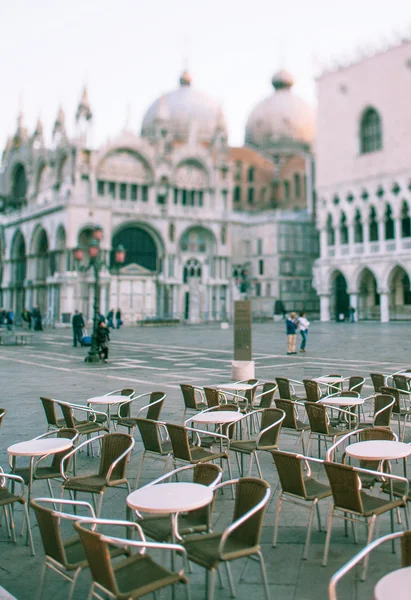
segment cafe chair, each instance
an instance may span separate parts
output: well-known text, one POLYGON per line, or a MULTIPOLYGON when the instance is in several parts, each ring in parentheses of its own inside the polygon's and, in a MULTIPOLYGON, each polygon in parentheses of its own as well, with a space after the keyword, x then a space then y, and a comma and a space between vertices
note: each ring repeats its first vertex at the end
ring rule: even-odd
POLYGON ((229 436, 215 432, 211 435, 226 444, 227 450, 221 449, 215 452, 201 447, 201 435, 209 436, 209 432, 189 427, 167 423, 166 425, 172 448, 172 458, 175 469, 178 463, 188 464, 196 464, 202 462, 212 462, 216 460, 221 461, 226 460, 230 481, 232 478, 232 474, 230 461, 228 451, 230 443, 229 436), (189 436, 195 435, 195 444, 191 443, 189 436))
POLYGON ((305 455, 304 433, 310 429, 310 425, 301 421, 298 417, 297 406, 304 407, 304 403, 298 403, 294 401, 283 399, 275 399, 275 403, 276 407, 284 412, 285 416, 281 426, 280 434, 289 434, 298 436, 298 448, 301 444, 303 453, 305 455))
POLYGON ((258 379, 254 379, 243 380, 235 382, 235 384, 240 386, 242 383, 253 386, 251 389, 245 390, 237 389, 243 393, 236 394, 238 399, 237 402, 239 405, 241 410, 246 411, 251 410, 255 402, 256 397, 259 383, 260 383, 258 379))
POLYGON ((48 427, 48 430, 53 429, 58 429, 67 425, 64 418, 57 418, 57 407, 60 404, 58 400, 42 397, 40 398, 43 408, 45 414, 48 427))
POLYGON ((225 401, 225 397, 223 393, 219 390, 215 388, 205 387, 203 389, 208 409, 209 408, 213 408, 218 406, 225 401))
POLYGON ((242 417, 238 424, 247 420, 253 419, 257 417, 260 422, 259 431, 255 438, 245 439, 235 439, 230 442, 230 450, 235 453, 238 467, 242 477, 244 475, 242 461, 240 466, 239 456, 245 455, 250 457, 249 462, 248 477, 250 477, 254 459, 256 464, 259 476, 263 478, 261 466, 258 457, 258 453, 262 451, 270 451, 278 448, 278 440, 282 423, 285 417, 285 413, 281 410, 277 408, 267 408, 269 409, 257 410, 242 417))
MULTIPOLYGON (((51 463, 50 460, 50 455, 41 456, 35 462, 32 469, 29 467, 22 467, 14 469, 14 473, 21 477, 26 485, 30 485, 30 474, 32 471, 32 481, 41 480, 46 480, 51 497, 53 497, 53 492, 51 484, 51 480, 62 481, 61 470, 61 463, 63 459, 72 449, 70 448, 51 455, 51 463)), ((58 438, 68 439, 72 441, 73 447, 79 436, 77 429, 67 428, 61 428, 61 429, 48 432, 34 439, 42 439, 50 437, 54 435, 58 438)), ((69 461, 66 468, 69 469, 69 461)))
POLYGON ((1 408, 0 409, 0 426, 1 426, 5 415, 7 411, 5 410, 7 409, 1 408))
POLYGON ((411 393, 395 387, 390 387, 386 386, 381 388, 381 394, 387 394, 393 397, 395 401, 392 410, 392 416, 398 420, 398 434, 400 441, 404 441, 406 424, 411 417, 410 398, 411 393), (403 425, 401 429, 401 418, 403 422, 403 425))
MULTIPOLYGON (((91 435, 95 433, 100 434, 104 432, 109 432, 107 421, 107 414, 84 406, 63 402, 59 402, 65 421, 66 427, 74 429, 78 431, 80 437, 85 435, 89 441, 91 435), (75 411, 79 414, 86 418, 83 420, 78 420, 75 416, 75 411), (100 418, 100 422, 96 419, 100 418)), ((94 456, 92 443, 89 448, 92 456, 94 456)))
POLYGON ((271 408, 272 406, 275 394, 278 388, 277 384, 273 382, 264 382, 262 386, 262 392, 255 395, 254 402, 251 408, 252 410, 265 409, 271 408))
POLYGON ((20 476, 13 474, 5 474, 0 466, 0 508, 3 508, 5 519, 8 537, 11 537, 13 542, 16 543, 16 539, 14 519, 14 504, 18 503, 22 505, 24 513, 24 517, 28 530, 28 539, 27 544, 30 544, 31 552, 34 557, 35 553, 28 511, 26 501, 24 497, 25 491, 24 481, 20 476), (14 487, 16 482, 20 485, 20 493, 14 493, 14 487), (10 491, 9 486, 10 486, 13 491, 10 491))
POLYGON ((311 441, 316 436, 318 444, 318 456, 320 459, 321 451, 321 440, 325 443, 326 449, 328 439, 333 445, 338 437, 346 435, 347 431, 330 425, 330 419, 327 413, 327 409, 331 409, 342 415, 346 415, 349 419, 349 423, 353 425, 353 428, 357 428, 358 422, 358 418, 356 414, 341 408, 316 402, 305 402, 304 406, 306 410, 310 427, 307 448, 307 455, 310 454, 311 441))
MULTIPOLYGON (((388 534, 377 539, 369 544, 359 552, 337 571, 331 578, 329 585, 329 600, 338 600, 337 595, 337 585, 344 576, 348 573, 359 563, 367 558, 370 553, 383 544, 388 541, 392 542, 397 539, 399 539, 401 543, 401 568, 411 567, 411 531, 405 531, 403 532, 397 532, 388 534)), ((393 598, 395 594, 393 590, 393 598)))
MULTIPOLYGON (((232 412, 240 412, 240 409, 238 405, 234 403, 224 403, 204 410, 201 414, 217 411, 232 412)), ((235 423, 221 424, 214 424, 214 431, 224 434, 231 440, 234 438, 236 422, 235 423)), ((207 428, 207 435, 205 434, 201 436, 201 446, 204 448, 210 448, 220 442, 221 440, 213 435, 213 430, 208 427, 207 428)), ((194 416, 186 420, 184 424, 186 427, 189 426, 196 421, 196 417, 194 416)))
POLYGON ((204 397, 203 391, 200 387, 195 387, 189 384, 180 384, 180 388, 182 393, 184 404, 184 410, 182 420, 182 425, 186 419, 186 416, 189 411, 192 414, 205 410, 208 406, 204 397))
POLYGON ((387 380, 388 376, 384 374, 380 373, 370 373, 370 377, 374 388, 374 392, 376 393, 380 393, 381 391, 381 387, 383 387, 387 385, 387 380))
POLYGON ((175 544, 163 544, 155 542, 147 542, 139 524, 128 521, 120 521, 101 519, 84 519, 75 523, 75 528, 81 540, 93 580, 88 597, 89 600, 93 598, 101 599, 102 595, 119 600, 133 600, 151 594, 155 597, 157 591, 180 582, 185 588, 187 599, 190 600, 189 584, 182 567, 178 572, 168 569, 151 557, 147 550, 160 550, 171 553, 172 557, 178 554, 182 556, 184 562, 186 562, 186 552, 182 546, 175 544), (126 558, 112 563, 109 548, 113 546, 117 546, 124 553, 133 549, 137 551, 126 558), (127 527, 127 539, 104 534, 101 530, 103 526, 109 526, 111 531, 116 527, 127 527), (140 540, 130 539, 134 532, 138 533, 140 540))
POLYGON ((61 462, 61 474, 64 480, 62 491, 62 498, 65 490, 74 493, 74 497, 77 492, 92 493, 93 503, 95 502, 95 495, 99 495, 99 500, 98 505, 95 509, 97 517, 100 515, 104 493, 109 488, 125 486, 130 494, 130 486, 126 476, 126 471, 127 461, 134 445, 134 440, 130 435, 119 433, 111 433, 97 438, 101 443, 101 452, 100 463, 98 472, 94 472, 86 475, 68 477, 66 471, 66 465, 69 458, 79 452, 81 448, 93 442, 93 440, 87 440, 66 455, 61 462))
MULTIPOLYGON (((168 480, 171 480, 174 476, 179 482, 181 477, 186 473, 192 474, 192 482, 212 488, 219 484, 222 478, 222 469, 218 465, 211 463, 199 463, 195 465, 187 465, 174 470, 149 483, 145 487, 150 487, 168 480)), ((212 512, 214 504, 214 499, 212 505, 178 515, 178 536, 184 536, 195 533, 200 533, 210 531, 212 512)), ((160 542, 164 542, 169 541, 172 537, 170 519, 168 515, 155 516, 146 516, 139 522, 146 536, 160 542)))
MULTIPOLYGON (((342 382, 330 383, 326 384, 327 386, 328 392, 327 390, 327 395, 335 393, 342 392, 343 390, 343 380, 342 382)), ((342 374, 338 374, 332 373, 327 375, 327 377, 343 378, 342 374)))
POLYGON ((305 385, 302 382, 288 378, 276 377, 275 380, 277 384, 280 399, 295 401, 301 401, 305 398, 297 395, 295 390, 295 386, 301 386, 305 385))
POLYGON ((326 396, 322 394, 320 386, 316 381, 304 379, 303 382, 305 390, 306 396, 306 400, 309 402, 317 402, 326 396))
MULTIPOLYGON (((82 570, 89 566, 78 534, 67 536, 62 534, 62 526, 67 522, 76 522, 90 516, 95 519, 95 512, 89 502, 68 500, 43 498, 37 498, 29 503, 35 513, 45 554, 45 558, 41 572, 37 595, 38 600, 44 597, 43 592, 47 568, 60 575, 67 581, 71 582, 68 599, 72 600, 77 579, 82 570), (61 511, 63 505, 68 507, 72 507, 76 514, 61 511), (86 516, 77 514, 79 509, 84 509, 90 514, 86 516), (60 510, 51 508, 50 503, 54 507, 59 504, 60 510)), ((110 546, 109 551, 112 557, 128 554, 126 550, 122 550, 115 546, 110 546)))
POLYGON ((321 530, 321 519, 318 501, 331 497, 331 490, 330 486, 323 483, 312 477, 310 462, 317 464, 322 464, 321 460, 308 457, 298 454, 276 450, 272 450, 272 455, 279 477, 281 488, 277 504, 273 538, 273 547, 277 547, 278 530, 281 510, 283 501, 288 502, 297 506, 310 509, 310 511, 304 550, 303 559, 307 559, 309 551, 314 513, 316 509, 318 525, 319 532, 321 530))
MULTIPOLYGON (((409 524, 407 506, 407 497, 409 493, 409 484, 406 478, 386 473, 383 474, 384 479, 390 480, 394 483, 401 482, 404 486, 404 495, 399 498, 386 500, 382 498, 370 495, 363 491, 360 476, 361 474, 378 477, 382 476, 381 472, 358 468, 348 465, 325 461, 324 465, 332 491, 333 501, 329 515, 326 540, 323 559, 323 566, 327 566, 328 554, 332 531, 333 517, 343 518, 347 528, 347 523, 351 522, 353 527, 354 541, 356 541, 355 523, 360 523, 366 526, 368 532, 367 543, 371 542, 377 517, 387 512, 400 508, 404 509, 406 528, 409 529, 409 524)), ((365 580, 367 571, 368 557, 364 561, 361 579, 365 580)))
POLYGON ((159 420, 161 411, 165 400, 166 394, 162 392, 156 391, 129 398, 131 399, 119 406, 119 416, 117 422, 117 427, 123 427, 127 428, 129 434, 133 436, 137 425, 137 419, 144 418, 155 421, 159 420), (138 408, 136 415, 132 415, 133 405, 136 400, 145 405, 138 408), (122 407, 127 407, 129 415, 122 417, 122 407), (145 404, 147 398, 149 404, 145 404), (145 415, 142 414, 146 411, 145 415))
POLYGON ((379 393, 368 398, 373 398, 373 416, 371 421, 361 423, 361 428, 370 427, 382 427, 391 428, 391 417, 395 403, 395 399, 392 395, 379 393))
POLYGON ((352 391, 357 392, 360 396, 365 380, 365 378, 360 376, 350 376, 348 380, 348 391, 352 391))
POLYGON ((135 489, 137 489, 139 482, 145 459, 148 458, 152 460, 164 462, 163 474, 167 471, 168 462, 171 456, 172 450, 172 446, 168 436, 165 424, 155 421, 141 418, 136 420, 136 425, 139 431, 143 445, 137 470, 135 485, 135 489))
POLYGON ((263 480, 251 478, 243 478, 222 483, 215 487, 216 491, 228 485, 235 485, 235 497, 233 517, 231 524, 223 531, 191 536, 184 539, 183 545, 187 552, 188 560, 206 569, 206 600, 214 600, 216 573, 220 564, 225 563, 232 597, 235 597, 235 589, 229 563, 240 558, 255 558, 259 561, 266 600, 269 600, 269 593, 265 565, 261 549, 260 540, 264 516, 271 492, 269 484, 263 480))

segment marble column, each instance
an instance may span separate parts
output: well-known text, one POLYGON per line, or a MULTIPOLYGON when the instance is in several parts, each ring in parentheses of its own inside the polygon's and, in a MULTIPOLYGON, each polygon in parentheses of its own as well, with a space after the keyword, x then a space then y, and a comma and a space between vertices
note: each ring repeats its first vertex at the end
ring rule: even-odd
POLYGON ((380 292, 380 318, 381 322, 386 323, 384 322, 389 322, 390 319, 389 314, 389 293, 386 291, 382 292, 380 292))
POLYGON ((350 307, 354 308, 355 310, 353 317, 354 321, 357 321, 358 319, 358 293, 356 292, 354 293, 350 293, 349 296, 350 307))
POLYGON ((330 321, 330 298, 331 294, 327 293, 329 294, 320 294, 320 319, 322 322, 326 322, 330 321))

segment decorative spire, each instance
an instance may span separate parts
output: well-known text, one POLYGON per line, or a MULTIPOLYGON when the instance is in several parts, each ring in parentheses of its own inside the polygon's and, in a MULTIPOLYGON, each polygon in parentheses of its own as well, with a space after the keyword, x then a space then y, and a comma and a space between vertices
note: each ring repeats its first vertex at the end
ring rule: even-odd
POLYGON ((56 120, 53 127, 53 137, 55 137, 57 133, 58 135, 59 133, 60 137, 65 135, 65 117, 64 112, 61 106, 62 105, 60 105, 56 119, 56 120))
POLYGON ((272 80, 272 84, 276 91, 279 91, 285 89, 289 89, 293 86, 294 82, 292 75, 288 72, 284 70, 281 70, 274 74, 272 80))
POLYGON ((34 131, 34 135, 35 137, 39 137, 43 135, 43 126, 40 117, 38 117, 37 123, 34 131))
POLYGON ((190 86, 192 81, 192 78, 190 74, 187 70, 184 70, 180 78, 180 85, 181 87, 186 86, 190 86))
POLYGON ((82 117, 87 121, 92 120, 92 112, 91 110, 86 86, 84 86, 83 93, 79 104, 77 109, 76 116, 76 122, 82 117))
POLYGON ((221 105, 219 105, 216 122, 216 130, 225 132, 227 128, 226 123, 221 105))

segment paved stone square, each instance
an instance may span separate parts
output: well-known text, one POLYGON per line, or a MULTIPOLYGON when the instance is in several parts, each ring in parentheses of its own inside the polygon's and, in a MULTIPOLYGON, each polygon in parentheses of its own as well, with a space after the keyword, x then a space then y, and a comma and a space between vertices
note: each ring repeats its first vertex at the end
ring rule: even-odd
MULTIPOLYGON (((109 364, 89 365, 83 362, 87 349, 73 348, 70 329, 47 330, 36 335, 33 346, 0 346, 0 369, 2 385, 2 404, 8 411, 0 432, 0 465, 8 469, 7 447, 14 443, 32 438, 46 431, 45 418, 39 399, 40 395, 83 404, 87 398, 123 387, 133 387, 140 393, 162 389, 167 395, 162 417, 164 421, 181 422, 183 404, 178 384, 185 382, 198 385, 213 384, 230 380, 230 361, 232 357, 232 329, 222 331, 217 325, 198 326, 127 328, 112 333, 109 364)), ((287 356, 284 323, 267 322, 253 325, 253 351, 257 377, 268 380, 284 375, 297 379, 314 377, 327 373, 357 374, 366 376, 373 371, 389 373, 409 365, 409 325, 405 323, 313 324, 310 330, 306 355, 287 356)), ((278 477, 269 456, 262 456, 263 474, 272 487, 272 496, 264 524, 262 540, 272 600, 326 600, 329 577, 363 545, 366 534, 359 529, 360 543, 355 547, 351 534, 345 538, 343 524, 335 520, 328 567, 321 566, 325 535, 314 527, 310 555, 307 561, 302 560, 308 512, 286 503, 283 508, 277 549, 271 545, 276 504, 279 492, 278 477)), ((8 541, 3 519, 0 529, 0 584, 20 600, 34 598, 37 589, 43 555, 38 529, 31 514, 37 556, 33 558, 20 536, 16 546, 8 541)), ((347 577, 340 587, 340 598, 349 600, 371 598, 376 580, 384 573, 400 565, 399 554, 393 555, 386 545, 371 558, 367 582, 360 583, 357 575, 347 577)), ((257 563, 248 565, 243 583, 238 581, 245 563, 240 561, 232 566, 239 598, 264 598, 257 563)), ((104 497, 102 517, 125 518, 125 490, 109 490, 104 497)), ((48 571, 43 598, 60 600, 67 597, 68 585, 56 575, 48 571)), ((228 493, 217 498, 215 510, 215 529, 222 527, 230 520, 234 504, 228 493)), ((204 571, 194 565, 191 577, 193 599, 204 599, 204 571)), ((147 461, 140 483, 147 482, 161 473, 162 465, 147 461)), ((75 595, 79 599, 87 597, 90 580, 87 570, 80 576, 75 595)), ((133 485, 141 445, 136 438, 136 448, 128 467, 129 478, 133 485)), ((279 442, 282 449, 295 450, 295 437, 282 435, 279 442)), ((217 588, 216 599, 230 598, 228 583, 222 570, 224 589, 217 588)), ((33 488, 34 496, 48 496, 47 486, 37 480, 33 488)), ((81 456, 79 470, 90 468, 94 459, 81 456)), ((381 518, 380 534, 389 532, 389 517, 381 518)), ((328 505, 326 501, 321 507, 322 522, 325 527, 328 505)), ((16 529, 20 527, 21 511, 16 508, 16 529)), ((367 396, 372 390, 369 379, 363 391, 367 396)), ((401 465, 393 464, 394 472, 401 473, 401 465)), ((238 472, 233 458, 232 463, 235 477, 238 472)), ((319 472, 320 478, 325 480, 325 473, 319 472)))

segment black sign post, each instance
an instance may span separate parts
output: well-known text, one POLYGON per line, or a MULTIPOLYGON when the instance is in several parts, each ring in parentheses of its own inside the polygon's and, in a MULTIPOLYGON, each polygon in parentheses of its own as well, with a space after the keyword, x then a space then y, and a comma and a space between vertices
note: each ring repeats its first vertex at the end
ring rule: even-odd
POLYGON ((252 319, 251 302, 247 300, 240 300, 235 302, 234 321, 234 361, 252 361, 252 319))

